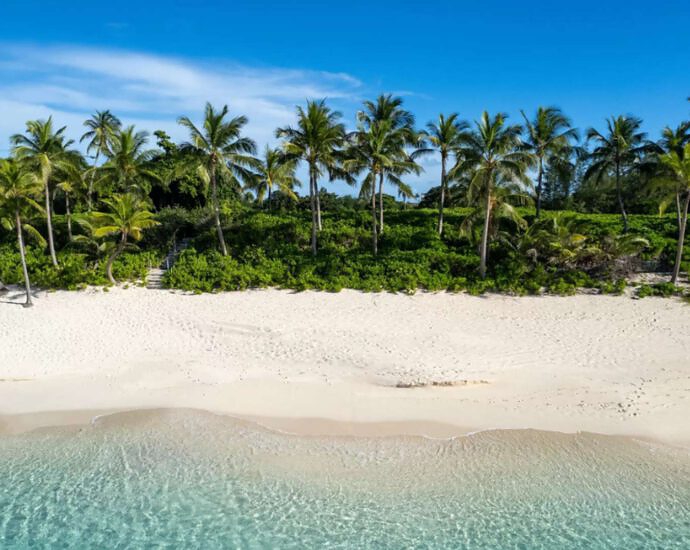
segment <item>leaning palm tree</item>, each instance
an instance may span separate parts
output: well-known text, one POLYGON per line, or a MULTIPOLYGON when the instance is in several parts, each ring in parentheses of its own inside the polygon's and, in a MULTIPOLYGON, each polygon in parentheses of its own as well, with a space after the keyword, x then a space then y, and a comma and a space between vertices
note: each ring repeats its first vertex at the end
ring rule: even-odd
POLYGON ((302 160, 308 165, 310 202, 312 217, 311 246, 312 254, 317 255, 317 232, 321 226, 321 216, 318 180, 326 173, 332 174, 338 163, 340 148, 344 145, 345 135, 345 126, 339 122, 341 115, 338 111, 333 111, 325 104, 325 100, 307 102, 306 108, 297 107, 297 126, 280 128, 276 130, 276 137, 284 139, 283 147, 288 156, 297 160, 302 160))
POLYGON ((31 285, 27 265, 24 240, 24 231, 35 238, 43 247, 46 242, 34 227, 24 221, 31 212, 42 212, 42 208, 34 198, 40 196, 43 185, 39 178, 15 160, 11 159, 7 160, 3 159, 0 163, 0 216, 2 220, 2 225, 9 230, 15 228, 22 267, 26 294, 25 308, 33 305, 31 295, 31 285))
POLYGON ((81 137, 80 142, 87 141, 87 154, 93 154, 94 160, 90 176, 87 194, 87 206, 89 213, 92 209, 93 203, 94 181, 99 159, 101 155, 108 156, 111 150, 111 145, 115 137, 121 126, 121 121, 108 110, 103 111, 98 111, 82 124, 88 129, 81 137))
POLYGON ((485 111, 479 121, 475 122, 475 128, 466 136, 458 154, 462 160, 452 169, 450 177, 456 178, 464 172, 469 173, 470 181, 468 192, 468 203, 475 205, 475 212, 468 217, 465 227, 472 225, 477 218, 483 218, 480 247, 480 274, 483 279, 486 274, 488 244, 492 228, 496 227, 493 222, 497 215, 508 216, 519 222, 519 218, 511 203, 526 201, 526 195, 520 192, 518 184, 528 182, 526 172, 531 162, 531 156, 522 148, 520 139, 521 129, 520 125, 506 125, 507 115, 500 113, 492 117, 485 111))
POLYGON ((439 236, 443 234, 445 198, 448 193, 448 183, 447 164, 449 156, 457 151, 461 146, 467 130, 469 126, 466 122, 458 120, 458 113, 453 113, 447 116, 440 114, 437 123, 429 122, 427 125, 427 138, 432 146, 439 151, 441 158, 441 175, 439 205, 438 226, 437 224, 439 236))
POLYGON ((116 284, 112 271, 112 267, 115 260, 125 249, 129 244, 129 238, 139 242, 143 235, 143 231, 159 223, 153 219, 153 215, 142 200, 132 193, 114 195, 110 198, 102 201, 109 209, 105 212, 92 212, 91 217, 93 228, 93 237, 100 238, 114 236, 118 239, 111 246, 111 251, 106 264, 106 274, 111 284, 116 284))
POLYGON ((259 159, 260 163, 256 168, 256 175, 252 180, 248 181, 246 187, 252 190, 256 193, 257 202, 262 203, 266 197, 270 208, 273 189, 275 188, 294 201, 298 199, 293 189, 300 184, 295 175, 297 161, 285 155, 283 151, 266 146, 264 153, 263 158, 259 159))
POLYGON ((178 123, 187 128, 190 134, 190 141, 181 145, 182 152, 188 156, 203 181, 211 185, 211 197, 214 211, 217 234, 222 253, 227 256, 228 252, 223 233, 220 217, 220 206, 218 198, 218 189, 220 181, 252 180, 252 169, 257 169, 260 163, 252 156, 257 149, 254 141, 241 135, 242 130, 249 120, 241 115, 225 121, 228 111, 227 105, 216 111, 211 104, 206 103, 203 125, 200 129, 187 117, 178 118, 178 123))
POLYGON ((537 164, 536 207, 536 218, 540 217, 542 200, 543 180, 545 171, 549 166, 564 162, 572 156, 571 141, 577 138, 577 130, 573 128, 570 119, 565 116, 560 109, 553 107, 539 107, 533 120, 528 119, 523 110, 521 113, 525 121, 525 136, 524 143, 525 149, 535 157, 537 164))
POLYGON ((51 116, 46 120, 34 120, 26 122, 26 134, 16 134, 11 137, 14 153, 19 160, 27 165, 39 178, 43 186, 49 250, 52 262, 54 266, 58 265, 53 234, 52 217, 52 206, 50 184, 52 175, 58 162, 79 153, 67 149, 73 142, 66 139, 64 135, 65 127, 54 130, 51 116))
POLYGON ((684 238, 686 230, 688 215, 688 211, 690 204, 690 142, 683 147, 681 155, 676 149, 659 156, 660 164, 667 169, 666 173, 661 177, 668 178, 675 188, 677 193, 680 198, 682 205, 680 212, 680 221, 678 229, 678 235, 676 255, 671 279, 671 283, 675 284, 679 275, 683 252, 684 238))
POLYGON ((628 218, 622 192, 622 177, 631 171, 639 162, 643 154, 650 151, 650 144, 646 138, 646 133, 640 131, 642 121, 638 118, 623 115, 607 119, 607 132, 603 134, 593 128, 589 128, 586 133, 587 141, 594 141, 597 145, 591 152, 589 156, 591 163, 584 175, 584 179, 593 179, 598 182, 606 175, 613 174, 615 180, 616 192, 623 223, 623 233, 628 231, 628 218))
POLYGON ((156 154, 154 150, 146 148, 148 140, 148 133, 144 131, 136 131, 134 126, 129 126, 116 132, 110 145, 110 149, 106 152, 107 160, 99 169, 102 174, 100 185, 107 184, 111 192, 124 193, 134 193, 142 197, 148 195, 152 184, 160 181, 160 177, 152 167, 151 162, 156 154))

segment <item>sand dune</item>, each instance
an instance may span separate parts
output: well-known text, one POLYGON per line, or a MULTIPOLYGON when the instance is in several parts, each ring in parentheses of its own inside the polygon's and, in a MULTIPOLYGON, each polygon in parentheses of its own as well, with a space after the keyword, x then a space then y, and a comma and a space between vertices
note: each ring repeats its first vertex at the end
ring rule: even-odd
POLYGON ((189 407, 260 419, 266 424, 288 430, 335 431, 333 421, 395 426, 394 431, 445 435, 486 428, 530 428, 646 436, 681 444, 690 444, 690 306, 676 300, 597 296, 523 298, 420 293, 412 296, 345 291, 338 294, 265 290, 213 295, 193 295, 135 288, 104 291, 95 289, 79 292, 40 293, 32 310, 0 302, 0 411, 7 429, 27 424, 15 415, 52 411, 32 418, 38 423, 74 420, 73 411, 108 411, 134 408, 189 407), (297 422, 305 417, 324 421, 297 422))

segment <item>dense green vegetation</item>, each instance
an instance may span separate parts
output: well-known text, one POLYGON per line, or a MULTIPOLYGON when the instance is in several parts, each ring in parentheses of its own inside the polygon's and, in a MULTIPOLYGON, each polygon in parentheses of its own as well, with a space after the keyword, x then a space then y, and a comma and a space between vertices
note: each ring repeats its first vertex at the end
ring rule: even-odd
POLYGON ((12 137, 12 157, 0 161, 0 283, 26 285, 27 305, 31 305, 30 282, 48 289, 106 285, 121 281, 144 282, 148 270, 162 261, 170 247, 184 239, 188 245, 164 276, 165 286, 198 292, 272 286, 294 289, 389 291, 413 292, 420 289, 570 294, 583 287, 619 294, 634 271, 671 272, 670 283, 639 286, 639 296, 682 294, 675 282, 688 270, 689 251, 683 240, 690 201, 690 123, 666 129, 658 142, 649 139, 634 116, 612 116, 603 132, 591 128, 581 134, 559 109, 541 107, 532 118, 523 112, 524 124, 510 124, 507 115, 485 113, 474 123, 463 121, 456 113, 442 115, 422 132, 400 98, 384 95, 363 105, 353 132, 348 132, 340 114, 318 100, 297 109, 297 125, 276 130, 281 145, 258 154, 256 144, 242 133, 247 119, 207 105, 201 125, 184 116, 178 121, 189 132, 189 143, 175 144, 164 132, 156 131, 157 148, 149 148, 149 134, 122 125, 110 111, 99 112, 84 123, 83 142, 88 159, 51 119, 28 121, 25 132, 12 137), (407 179, 423 171, 418 159, 426 155, 439 155, 439 185, 417 198, 407 179), (358 189, 356 197, 332 195, 323 186, 338 178, 358 189), (300 164, 308 174, 308 197, 298 196, 300 164))
MULTIPOLYGON (((475 293, 490 291, 525 293, 550 292, 567 295, 582 287, 598 288, 604 292, 620 292, 626 275, 644 265, 664 268, 675 253, 675 224, 672 216, 632 215, 630 221, 636 235, 621 237, 621 216, 549 212, 542 224, 555 220, 571 227, 558 234, 551 232, 546 236, 527 232, 517 235, 506 234, 492 243, 490 253, 494 259, 485 278, 480 277, 477 247, 470 237, 460 235, 460 227, 471 211, 465 208, 445 209, 445 236, 439 236, 437 229, 437 211, 428 209, 397 209, 388 211, 386 230, 380 241, 377 257, 370 252, 370 216, 363 205, 358 209, 324 210, 319 255, 310 255, 310 219, 307 211, 258 212, 249 208, 240 208, 225 231, 229 254, 226 258, 218 252, 210 229, 196 236, 166 275, 167 286, 194 291, 233 290, 255 287, 275 286, 297 289, 311 288, 334 291, 349 288, 371 291, 466 290, 475 293), (583 241, 573 237, 574 225, 589 235, 583 241)), ((526 220, 534 220, 534 210, 521 212, 526 220)))

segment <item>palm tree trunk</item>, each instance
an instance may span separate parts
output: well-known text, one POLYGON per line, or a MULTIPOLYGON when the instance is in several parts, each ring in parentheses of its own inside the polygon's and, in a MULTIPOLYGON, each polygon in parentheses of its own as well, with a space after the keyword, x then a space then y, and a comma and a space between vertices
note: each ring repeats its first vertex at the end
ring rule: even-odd
POLYGON ((671 284, 675 284, 678 278, 682 260, 684 241, 688 215, 688 211, 690 204, 690 191, 688 191, 685 198, 681 222, 679 226, 679 230, 677 248, 675 262, 671 280, 671 284))
POLYGON ((215 163, 211 162, 211 175, 212 197, 216 228, 222 254, 227 257, 228 253, 224 237, 220 217, 220 211, 217 194, 217 187, 216 178, 215 163))
POLYGON ((675 196, 676 206, 677 222, 677 226, 680 227, 681 223, 682 214, 681 213, 681 207, 680 192, 677 192, 675 196))
POLYGON ((372 222, 372 250, 374 255, 377 255, 378 251, 378 235, 377 226, 376 203, 376 194, 375 190, 376 178, 376 174, 374 170, 372 170, 371 175, 371 200, 372 222))
POLYGON ((438 228, 438 232, 441 236, 443 232, 444 217, 443 219, 444 213, 445 192, 446 182, 446 153, 442 151, 441 156, 441 185, 440 194, 439 209, 438 228))
POLYGON ((379 176, 379 234, 383 234, 384 228, 384 215, 383 196, 384 178, 384 174, 382 170, 379 176))
POLYGON ((314 193, 316 204, 316 209, 317 225, 318 231, 322 231, 322 222, 321 213, 320 200, 320 196, 317 179, 315 174, 313 183, 314 189, 314 193))
POLYGON ((542 190, 543 168, 543 161, 541 157, 539 159, 539 165, 537 182, 536 195, 536 219, 539 219, 541 211, 542 190))
POLYGON ((111 255, 107 260, 106 269, 106 274, 109 280, 113 285, 117 283, 113 276, 112 271, 112 267, 115 260, 121 253, 123 251, 127 241, 127 234, 123 233, 120 241, 111 255))
POLYGON ((52 217, 51 198, 50 196, 48 179, 46 177, 44 184, 45 201, 47 230, 49 247, 52 262, 55 267, 58 267, 58 263, 55 251, 52 222, 52 217))
POLYGON ((488 250, 488 235, 490 226, 491 204, 491 191, 490 187, 486 190, 487 198, 486 196, 485 216, 480 251, 480 275, 483 280, 486 275, 486 270, 488 250))
POLYGON ((271 209, 272 188, 270 182, 267 186, 267 197, 269 211, 271 209))
POLYGON ((92 211, 93 205, 93 195, 95 175, 99 157, 99 151, 97 151, 95 157, 94 162, 93 169, 89 183, 87 194, 87 209, 89 213, 92 211))
POLYGON ((317 188, 316 177, 313 169, 310 169, 310 203, 312 216, 311 239, 311 245, 312 255, 316 257, 317 251, 317 232, 319 224, 319 218, 317 212, 317 188))
POLYGON ((31 288, 25 253, 24 243, 22 229, 21 218, 18 210, 15 211, 15 222, 17 233, 18 244, 19 248, 24 280, 25 284, 26 300, 23 307, 29 307, 34 306, 31 297, 31 288))
POLYGON ((616 163, 616 184, 617 198, 621 212, 623 223, 623 233, 628 233, 628 219, 623 200, 622 193, 620 178, 620 165, 616 163))
POLYGON ((66 214, 68 235, 69 241, 73 241, 72 224, 72 220, 70 206, 69 195, 65 193, 66 214))

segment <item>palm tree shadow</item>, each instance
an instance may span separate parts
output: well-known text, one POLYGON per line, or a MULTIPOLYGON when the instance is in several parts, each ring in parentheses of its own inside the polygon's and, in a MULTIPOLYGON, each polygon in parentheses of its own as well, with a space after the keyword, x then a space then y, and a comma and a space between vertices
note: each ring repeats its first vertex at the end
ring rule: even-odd
MULTIPOLYGON (((20 306, 24 307, 24 301, 14 301, 16 300, 20 300, 26 296, 25 291, 14 291, 10 289, 0 289, 0 295, 8 299, 1 299, 0 302, 1 303, 20 306)), ((38 291, 32 290, 31 293, 32 298, 38 299, 38 291)))

